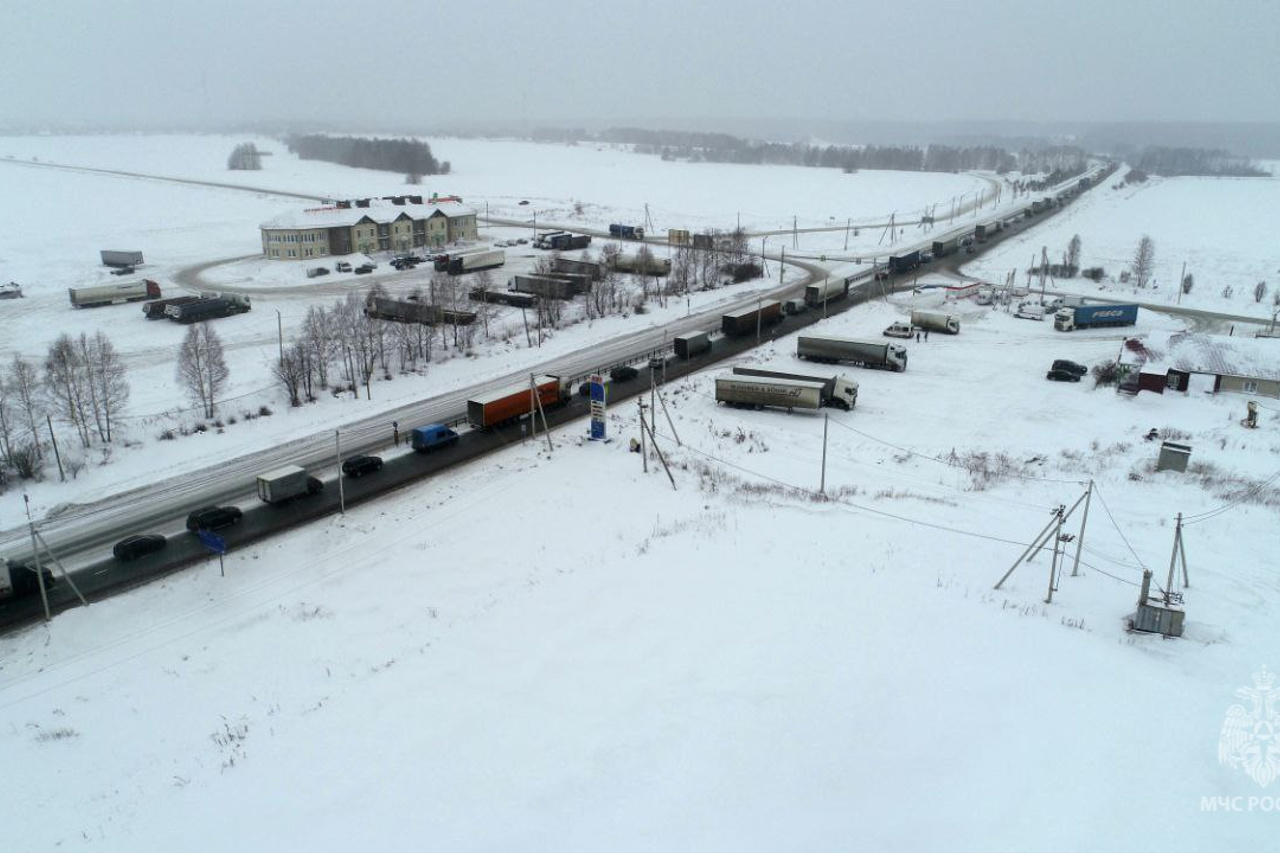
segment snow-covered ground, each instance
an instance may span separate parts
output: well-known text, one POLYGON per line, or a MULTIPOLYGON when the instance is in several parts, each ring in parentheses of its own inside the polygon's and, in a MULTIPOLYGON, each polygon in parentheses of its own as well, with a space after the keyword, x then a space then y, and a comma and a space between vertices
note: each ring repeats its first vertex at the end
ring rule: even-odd
MULTIPOLYGON (((0 638, 0 752, 8 769, 6 836, 25 851, 77 845, 110 850, 267 848, 620 849, 1231 849, 1264 842, 1274 824, 1275 788, 1218 761, 1226 712, 1263 667, 1277 668, 1275 535, 1280 493, 1265 481, 1280 469, 1280 406, 1266 401, 1259 430, 1242 429, 1243 396, 1138 395, 1043 379, 1055 357, 1094 364, 1115 356, 1124 333, 1176 328, 1178 321, 1144 310, 1137 329, 1060 333, 993 308, 957 306, 963 333, 910 344, 910 368, 902 375, 838 367, 861 384, 856 411, 830 413, 824 498, 814 494, 822 476, 823 416, 728 410, 713 403, 713 371, 673 383, 664 391, 674 426, 657 419, 675 490, 655 457, 646 475, 625 442, 636 432, 632 405, 610 411, 611 444, 586 443, 580 423, 554 433, 554 451, 531 443, 228 557, 224 579, 212 563, 59 617, 51 624, 0 638), (1187 636, 1177 641, 1124 633, 1144 565, 1164 584, 1177 513, 1187 515, 1187 636), (1048 605, 1048 553, 1021 567, 999 592, 993 586, 1061 504, 1070 505, 1095 481, 1078 577, 1070 557, 1048 605), (1193 447, 1190 474, 1154 473, 1156 446, 1140 439, 1152 426, 1193 447)), ((151 453, 207 441, 240 447, 321 426, 353 409, 335 401, 222 434, 149 445, 151 453)), ((821 324, 824 333, 867 337, 939 296, 929 293, 870 304, 821 324)), ((170 250, 185 258, 236 253, 217 213, 170 250)), ((483 375, 482 359, 433 369, 431 389, 483 375)), ((1090 193, 1070 210, 1090 255, 1087 211, 1125 218, 1090 193)), ((779 338, 749 359, 794 367, 794 338, 779 338)), ((0 314, 4 332, 38 347, 47 331, 0 314)), ((102 470, 147 477, 145 457, 125 455, 102 470)), ((554 340, 571 349, 593 340, 578 326, 554 340)), ((383 399, 410 381, 375 386, 383 399)))
MULTIPOLYGON (((281 335, 288 343, 312 305, 325 304, 368 285, 368 279, 341 273, 310 281, 303 271, 314 262, 239 261, 208 270, 208 282, 255 288, 252 311, 214 324, 225 345, 231 374, 218 414, 228 430, 160 443, 159 434, 192 428, 201 419, 173 374, 177 349, 186 329, 170 322, 145 320, 137 303, 76 311, 68 303, 67 288, 120 281, 97 263, 100 248, 141 249, 147 262, 137 274, 158 281, 167 296, 183 292, 173 284, 174 273, 193 264, 260 254, 259 223, 306 202, 273 195, 52 168, 49 163, 345 197, 406 192, 403 176, 296 159, 276 140, 257 139, 259 148, 273 152, 259 172, 228 172, 225 159, 239 137, 91 136, 0 137, 0 229, 20 237, 0 249, 0 280, 22 283, 26 299, 0 302, 0 365, 17 353, 39 362, 57 335, 105 330, 129 367, 131 395, 123 420, 128 444, 116 448, 106 466, 99 451, 78 449, 68 435, 64 447, 71 459, 86 466, 69 488, 52 479, 25 485, 37 517, 70 500, 81 503, 225 456, 338 426, 351 418, 469 385, 609 338, 750 292, 758 283, 707 293, 636 316, 572 326, 533 352, 524 347, 520 313, 507 308, 491 326, 498 341, 476 347, 479 359, 462 359, 459 352, 441 349, 428 373, 376 384, 373 402, 326 398, 301 412, 287 410, 270 375, 281 335), (271 419, 246 419, 265 405, 276 413, 271 419)), ((540 224, 562 219, 603 229, 611 221, 638 221, 647 200, 659 226, 734 228, 740 210, 745 229, 790 228, 794 211, 800 227, 822 225, 829 216, 883 222, 895 209, 914 210, 988 187, 988 180, 967 175, 865 172, 848 176, 830 170, 667 163, 621 150, 476 140, 432 140, 437 157, 453 161, 454 173, 414 190, 460 195, 479 209, 528 220, 536 207, 540 224)), ((541 254, 526 247, 512 249, 496 280, 528 270, 541 254)), ((24 519, 20 493, 0 494, 0 529, 12 528, 24 519)), ((392 276, 383 282, 394 292, 427 285, 426 271, 392 276)), ((817 253, 816 241, 844 240, 844 232, 798 236, 795 246, 817 253)), ((482 228, 482 236, 493 241, 529 235, 527 229, 482 228)), ((883 253, 868 230, 850 244, 883 253)), ((773 237, 766 244, 775 250, 783 238, 773 237)))
POLYGON ((1048 285, 1050 289, 1158 304, 1170 304, 1269 320, 1280 303, 1280 245, 1275 238, 1275 223, 1280 220, 1280 178, 1150 178, 1146 183, 1114 188, 1126 170, 1122 169, 1107 184, 1087 193, 1041 226, 1001 244, 964 268, 965 273, 999 283, 1014 269, 1019 286, 1027 282, 1026 270, 1040 262, 1042 248, 1046 249, 1050 263, 1061 263, 1073 235, 1081 236, 1081 268, 1102 267, 1109 277, 1099 285, 1083 278, 1059 280, 1048 285), (1118 281, 1120 273, 1131 268, 1139 241, 1146 234, 1156 243, 1153 281, 1143 289, 1118 281), (1184 263, 1194 282, 1191 292, 1179 295, 1177 287, 1184 263), (1267 283, 1263 300, 1254 299, 1257 282, 1267 283))

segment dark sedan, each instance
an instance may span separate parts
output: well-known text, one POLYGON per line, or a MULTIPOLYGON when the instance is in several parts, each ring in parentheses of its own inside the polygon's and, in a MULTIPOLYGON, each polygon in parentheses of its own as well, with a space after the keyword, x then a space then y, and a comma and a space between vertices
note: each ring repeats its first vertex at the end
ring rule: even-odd
POLYGON ((168 542, 163 535, 153 534, 131 535, 114 545, 113 554, 116 559, 125 562, 139 558, 164 549, 168 542))
POLYGON ((1083 376, 1089 372, 1086 366, 1070 360, 1059 359, 1054 361, 1051 366, 1051 370, 1065 370, 1076 374, 1079 376, 1083 376))
POLYGON ((1046 375, 1047 380, 1070 382, 1080 382, 1081 375, 1069 370, 1059 369, 1051 369, 1046 375))
POLYGON ((232 526, 240 522, 243 514, 239 508, 234 506, 219 507, 211 506, 199 509, 189 514, 187 519, 186 526, 189 531, 206 530, 216 530, 232 526))
POLYGON ((380 457, 367 455, 357 455, 344 460, 342 464, 342 470, 345 475, 356 478, 382 470, 383 461, 380 457))

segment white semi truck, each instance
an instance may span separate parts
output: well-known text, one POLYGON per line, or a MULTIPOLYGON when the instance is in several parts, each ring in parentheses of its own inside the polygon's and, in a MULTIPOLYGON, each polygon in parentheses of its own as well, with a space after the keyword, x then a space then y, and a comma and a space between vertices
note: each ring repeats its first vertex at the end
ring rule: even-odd
POLYGON ((885 369, 901 372, 907 367, 907 351, 903 345, 889 342, 881 342, 829 337, 799 336, 797 346, 797 354, 801 359, 829 363, 846 362, 867 367, 885 369))
POLYGON ((774 379, 784 379, 805 382, 816 382, 822 384, 820 404, 825 407, 836 407, 850 412, 856 404, 859 386, 856 381, 842 374, 837 374, 830 376, 818 376, 745 366, 735 366, 732 371, 735 375, 774 379))
POLYGON ((949 334, 958 334, 960 330, 960 321, 955 315, 946 312, 922 310, 912 310, 911 323, 918 328, 949 334))
POLYGON ((820 381, 806 381, 746 376, 730 373, 717 376, 715 391, 717 402, 740 408, 757 408, 771 407, 784 408, 789 412, 796 408, 815 410, 821 407, 824 383, 820 381))

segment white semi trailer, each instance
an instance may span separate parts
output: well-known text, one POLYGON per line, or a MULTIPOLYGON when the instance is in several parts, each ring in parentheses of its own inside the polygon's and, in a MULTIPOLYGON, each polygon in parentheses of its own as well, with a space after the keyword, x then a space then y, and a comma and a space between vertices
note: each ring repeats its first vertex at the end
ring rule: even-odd
POLYGON ((797 346, 797 356, 806 360, 829 363, 846 362, 872 368, 888 369, 897 372, 905 371, 907 364, 907 350, 902 344, 829 337, 799 336, 797 346))
POLYGON ((822 406, 823 382, 744 376, 731 373, 716 376, 716 401, 740 408, 758 408, 771 407, 784 408, 789 412, 796 408, 815 410, 822 406))

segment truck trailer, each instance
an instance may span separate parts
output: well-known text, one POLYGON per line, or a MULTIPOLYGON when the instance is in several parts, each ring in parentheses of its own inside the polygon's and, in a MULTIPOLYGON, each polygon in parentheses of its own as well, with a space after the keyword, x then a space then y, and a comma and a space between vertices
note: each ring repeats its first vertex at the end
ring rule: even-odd
POLYGON ((783 320, 782 303, 774 299, 752 308, 744 309, 723 315, 721 330, 725 336, 733 337, 747 335, 767 328, 783 320))
POLYGON ((1121 304, 1119 305, 1096 305, 1068 307, 1059 308, 1054 317, 1054 328, 1059 331, 1071 331, 1077 329, 1130 326, 1136 323, 1139 306, 1135 304, 1121 304))
POLYGON ((144 263, 142 251, 120 250, 100 250, 101 263, 106 266, 119 268, 124 267, 137 267, 144 263))
POLYGON ((736 375, 788 380, 821 384, 820 405, 824 407, 833 407, 851 411, 856 404, 858 392, 858 383, 842 374, 836 374, 831 377, 802 374, 745 366, 735 366, 732 371, 736 375))
POLYGON ((456 275, 500 267, 505 264, 505 251, 500 249, 468 253, 455 257, 450 257, 447 266, 447 272, 451 275, 456 275))
POLYGON ((526 308, 533 307, 536 303, 536 298, 533 294, 510 291, 481 288, 472 288, 467 295, 471 301, 508 305, 520 308, 526 308))
POLYGON ((530 383, 524 382, 467 401, 467 411, 469 424, 476 429, 489 429, 495 426, 528 415, 538 409, 532 398, 536 395, 536 400, 543 409, 559 406, 570 399, 571 391, 560 376, 544 375, 534 379, 532 394, 530 383))
POLYGON ((669 258, 650 257, 647 262, 642 261, 641 255, 617 254, 613 259, 613 266, 616 271, 636 274, 656 276, 663 276, 670 273, 671 263, 669 258))
POLYGON ((258 497, 268 504, 277 505, 293 500, 304 495, 314 495, 323 491, 324 485, 322 481, 309 475, 305 469, 296 465, 288 465, 258 475, 256 479, 258 497))
POLYGON ((587 248, 591 242, 590 235, 565 233, 556 235, 543 241, 545 248, 558 251, 568 251, 587 248))
POLYGON ((555 257, 552 262, 552 267, 555 272, 582 275, 587 275, 592 281, 600 281, 603 276, 603 269, 600 263, 578 260, 562 257, 555 257))
POLYGON ((939 259, 955 252, 958 246, 958 237, 953 237, 949 239, 933 241, 932 248, 932 253, 935 259, 939 259))
POLYGON ((915 269, 921 264, 920 253, 917 249, 899 256, 890 256, 888 260, 888 268, 890 273, 896 275, 905 273, 915 269))
POLYGON ((68 289, 70 303, 77 308, 91 307, 160 298, 162 294, 159 285, 151 280, 145 279, 141 281, 73 288, 68 289))
POLYGON ((188 296, 174 297, 149 301, 141 307, 147 320, 164 319, 168 316, 165 313, 169 305, 183 305, 197 301, 200 297, 192 295, 188 296))
POLYGON ((828 278, 822 282, 806 286, 804 294, 804 301, 811 307, 821 307, 826 303, 847 297, 850 283, 850 279, 832 279, 828 278))
POLYGON ((673 339, 674 351, 677 357, 687 360, 711 350, 711 344, 708 332, 696 332, 685 335, 677 336, 673 339))
POLYGON ((251 304, 248 297, 231 294, 219 294, 215 295, 203 295, 194 301, 167 305, 164 310, 165 314, 169 319, 182 324, 187 324, 245 313, 251 310, 251 304))
POLYGON ((907 351, 903 345, 889 342, 880 342, 830 337, 800 336, 797 343, 797 355, 802 359, 827 363, 846 362, 866 367, 903 372, 907 365, 907 351))
POLYGON ((947 334, 958 334, 960 330, 960 323, 956 316, 945 312, 922 310, 913 310, 911 316, 911 323, 919 328, 947 334))
POLYGON ((1001 224, 999 220, 980 224, 975 226, 974 233, 975 240, 980 243, 992 238, 999 232, 1001 224))
POLYGON ((642 227, 614 223, 609 225, 609 233, 611 237, 632 240, 643 240, 645 232, 642 227))
POLYGON ((454 310, 414 300, 399 300, 386 297, 371 296, 367 299, 364 311, 368 317, 396 322, 417 323, 431 326, 440 325, 453 325, 457 326, 470 325, 476 321, 478 315, 474 312, 454 310))
POLYGON ((803 381, 744 376, 732 373, 718 375, 715 380, 715 401, 735 407, 759 409, 767 406, 784 408, 789 412, 796 408, 816 410, 821 407, 823 383, 819 381, 803 381))
POLYGON ((509 282, 509 289, 519 292, 534 294, 543 297, 568 300, 573 298, 577 292, 577 288, 574 282, 568 279, 534 275, 516 275, 509 282))

